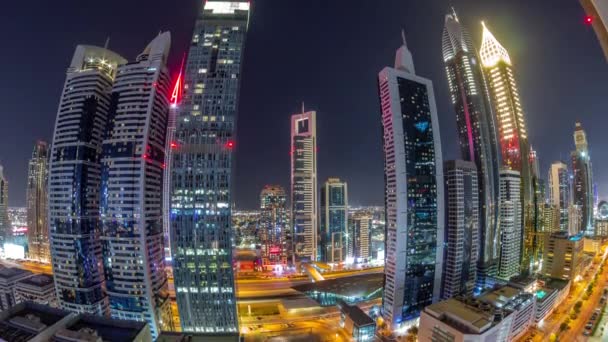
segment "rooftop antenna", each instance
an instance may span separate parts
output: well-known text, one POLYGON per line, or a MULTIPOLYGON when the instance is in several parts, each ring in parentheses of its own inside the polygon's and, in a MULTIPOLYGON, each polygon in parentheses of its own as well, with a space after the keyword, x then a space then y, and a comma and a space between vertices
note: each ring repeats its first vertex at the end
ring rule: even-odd
POLYGON ((303 100, 302 102, 302 114, 306 113, 305 112, 305 105, 303 100))
POLYGON ((405 34, 405 31, 402 27, 401 33, 403 44, 403 46, 407 46, 405 34))
POLYGON ((452 5, 451 7, 452 13, 454 17, 454 19, 458 22, 459 20, 456 12, 454 7, 452 5))
POLYGON ((104 46, 104 49, 108 49, 110 41, 110 37, 108 36, 106 39, 104 46))

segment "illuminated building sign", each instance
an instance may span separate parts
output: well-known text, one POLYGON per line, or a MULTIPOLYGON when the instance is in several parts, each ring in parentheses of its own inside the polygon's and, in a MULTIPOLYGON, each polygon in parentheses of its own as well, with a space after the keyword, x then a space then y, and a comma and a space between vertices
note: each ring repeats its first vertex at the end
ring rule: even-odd
POLYGON ((213 12, 215 14, 233 14, 235 11, 240 10, 245 11, 249 11, 251 5, 247 2, 242 2, 220 1, 209 1, 205 3, 204 10, 208 10, 213 12))

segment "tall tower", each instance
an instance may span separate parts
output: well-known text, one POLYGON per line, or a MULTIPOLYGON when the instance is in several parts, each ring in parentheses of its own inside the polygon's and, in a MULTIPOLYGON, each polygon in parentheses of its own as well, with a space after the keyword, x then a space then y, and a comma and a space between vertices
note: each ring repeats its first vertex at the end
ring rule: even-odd
POLYGON ((49 229, 54 277, 58 300, 61 307, 74 312, 82 312, 100 315, 107 313, 107 300, 104 288, 104 279, 102 255, 102 246, 100 238, 99 206, 101 178, 101 162, 102 140, 108 121, 112 97, 111 92, 118 66, 127 63, 125 59, 109 50, 93 46, 78 45, 69 68, 60 101, 55 127, 49 167, 49 229))
POLYGON ((519 172, 504 168, 500 173, 500 212, 499 221, 501 228, 501 253, 498 272, 498 277, 502 279, 507 280, 520 274, 521 231, 521 223, 522 212, 520 192, 521 181, 519 172))
POLYGON ((12 227, 10 219, 8 213, 8 182, 4 174, 2 165, 0 165, 0 237, 3 243, 7 242, 12 235, 12 227))
POLYGON ((390 327, 397 328, 403 322, 416 318, 424 307, 438 300, 440 295, 444 229, 443 170, 439 126, 432 82, 415 74, 413 59, 403 36, 403 45, 398 49, 394 68, 386 67, 379 73, 379 93, 382 112, 383 144, 385 163, 386 258, 383 303, 382 313, 390 327))
MULTIPOLYGON (((534 227, 529 226, 535 221, 529 217, 535 212, 532 208, 534 204, 534 193, 532 181, 532 172, 530 162, 530 149, 525 119, 517 87, 510 57, 507 51, 496 39, 483 23, 482 45, 479 52, 483 71, 487 82, 490 97, 496 117, 500 141, 502 160, 502 165, 507 168, 519 172, 521 178, 521 201, 522 221, 519 227, 521 237, 520 241, 533 241, 534 227)), ((523 273, 529 273, 533 264, 533 248, 522 248, 521 266, 523 273)))
POLYGON ((456 13, 446 14, 442 41, 443 55, 452 102, 456 115, 458 132, 462 159, 475 163, 478 175, 479 225, 479 233, 480 245, 478 265, 479 277, 478 281, 483 284, 485 277, 495 275, 499 253, 498 200, 499 195, 498 182, 498 174, 500 166, 500 156, 496 131, 496 125, 478 57, 468 32, 459 21, 456 13))
POLYGON ((28 169, 28 177, 26 193, 27 209, 28 239, 28 254, 29 258, 45 263, 50 262, 50 255, 48 227, 48 222, 47 218, 48 212, 47 180, 48 180, 48 146, 46 142, 42 141, 38 141, 34 147, 32 157, 29 162, 28 169))
POLYGON ((321 186, 320 207, 320 236, 319 259, 327 263, 339 263, 345 261, 347 254, 348 210, 348 188, 346 183, 337 178, 330 178, 321 186))
POLYGON ((260 197, 260 208, 261 212, 260 223, 260 238, 262 246, 262 263, 264 268, 271 270, 276 267, 283 267, 287 265, 289 253, 288 249, 290 245, 287 240, 289 227, 287 212, 287 197, 284 188, 280 186, 266 185, 261 192, 260 197))
POLYGON ((572 185, 572 200, 573 204, 579 206, 581 210, 581 227, 585 235, 590 236, 594 236, 594 203, 592 173, 592 168, 585 131, 583 129, 581 124, 577 122, 574 133, 574 138, 576 150, 571 153, 572 169, 573 176, 572 185))
POLYGON ((302 113, 291 115, 291 194, 293 241, 294 257, 295 261, 317 261, 318 225, 317 209, 318 203, 317 166, 316 111, 304 112, 304 107, 302 113))
POLYGON ((163 169, 166 131, 169 108, 170 78, 166 65, 171 43, 170 33, 166 32, 156 37, 134 61, 119 67, 112 92, 112 100, 106 137, 103 142, 101 204, 103 261, 110 307, 110 313, 113 318, 145 321, 150 325, 152 336, 156 337, 170 326, 171 313, 164 264, 162 206, 163 169))
POLYGON ((560 219, 559 220, 560 231, 567 231, 568 227, 569 207, 571 203, 570 192, 570 182, 567 165, 560 161, 552 163, 549 174, 549 193, 550 203, 558 210, 560 219))
POLYGON ((473 162, 458 160, 452 160, 444 163, 446 226, 445 224, 446 246, 443 275, 442 298, 447 299, 462 294, 471 294, 476 284, 477 270, 476 268, 479 254, 479 239, 478 235, 480 222, 477 178, 478 172, 473 162))
POLYGON ((350 236, 347 237, 347 243, 349 251, 347 255, 354 258, 355 260, 364 259, 369 259, 371 256, 370 252, 371 246, 372 217, 369 213, 361 212, 357 212, 352 215, 351 224, 350 236))
POLYGON ((237 118, 243 54, 251 4, 247 1, 217 1, 209 0, 204 2, 197 19, 186 63, 184 93, 178 116, 175 135, 176 147, 172 152, 171 239, 173 270, 177 302, 183 332, 238 332, 235 283, 232 267, 232 233, 231 220, 233 153, 236 146, 235 127, 237 118))

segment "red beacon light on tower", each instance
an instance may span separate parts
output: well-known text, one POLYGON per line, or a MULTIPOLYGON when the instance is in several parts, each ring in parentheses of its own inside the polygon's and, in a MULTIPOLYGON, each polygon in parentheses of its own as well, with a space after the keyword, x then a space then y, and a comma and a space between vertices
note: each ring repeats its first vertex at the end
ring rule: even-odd
POLYGON ((593 16, 589 15, 587 15, 584 20, 587 25, 591 25, 593 22, 593 18, 594 20, 593 16))
POLYGON ((235 142, 233 140, 229 140, 225 143, 225 147, 230 150, 233 150, 235 146, 235 142))

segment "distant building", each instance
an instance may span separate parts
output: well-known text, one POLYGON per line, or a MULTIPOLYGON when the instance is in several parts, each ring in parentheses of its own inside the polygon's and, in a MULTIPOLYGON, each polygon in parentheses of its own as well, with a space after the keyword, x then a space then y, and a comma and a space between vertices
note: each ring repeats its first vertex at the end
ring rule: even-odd
POLYGON ((582 206, 571 204, 568 208, 568 224, 567 231, 569 235, 575 235, 579 233, 583 233, 587 232, 583 229, 583 215, 582 206))
POLYGON ((304 107, 302 113, 291 115, 291 206, 294 256, 295 261, 316 261, 318 254, 317 248, 318 242, 318 224, 317 209, 318 201, 317 178, 317 147, 316 124, 316 111, 304 112, 304 107))
POLYGON ((340 327, 344 329, 349 337, 351 337, 351 341, 360 342, 374 341, 375 339, 376 322, 362 310, 362 309, 355 305, 350 305, 341 301, 337 304, 340 309, 340 327))
POLYGON ((552 163, 549 174, 549 203, 556 207, 559 212, 560 221, 560 231, 568 231, 568 212, 571 201, 570 194, 570 182, 567 165, 560 161, 552 163))
POLYGON ((350 225, 351 229, 348 238, 349 251, 348 255, 355 259, 355 261, 364 260, 368 260, 371 256, 370 249, 371 251, 371 240, 372 218, 369 214, 362 212, 357 212, 352 215, 350 225))
POLYGON ((18 281, 15 286, 15 295, 16 303, 30 301, 38 304, 51 306, 52 307, 58 307, 57 299, 55 289, 53 276, 42 274, 37 274, 30 277, 27 277, 18 281))
POLYGON ((523 227, 521 218, 522 214, 522 210, 520 192, 520 184, 521 180, 519 172, 506 169, 500 170, 500 203, 499 207, 500 211, 499 220, 501 232, 501 252, 499 262, 498 277, 502 279, 507 280, 520 274, 520 259, 522 231, 523 227))
POLYGON ((8 341, 31 341, 50 342, 101 341, 150 342, 152 338, 149 327, 145 322, 109 319, 104 317, 71 313, 67 311, 31 302, 23 302, 7 310, 0 312, 0 339, 8 341))
POLYGON ((544 246, 544 257, 542 274, 547 277, 556 278, 565 280, 574 281, 578 276, 582 276, 582 262, 584 243, 582 234, 570 235, 566 232, 560 232, 558 233, 546 234, 544 246))
POLYGON ((608 3, 604 0, 580 0, 581 3, 588 17, 586 18, 587 23, 592 25, 598 39, 607 61, 608 61, 608 3))
POLYGON ((6 178, 2 165, 0 165, 0 242, 4 243, 10 240, 10 238, 12 235, 12 226, 9 218, 8 209, 8 181, 6 178))
POLYGON ((163 32, 151 41, 135 61, 119 66, 112 91, 112 100, 106 136, 103 142, 100 207, 101 219, 101 239, 103 250, 103 261, 111 318, 147 321, 155 339, 161 330, 167 330, 171 321, 171 311, 164 262, 164 244, 162 203, 163 165, 165 158, 165 138, 169 107, 170 76, 166 65, 171 44, 170 32, 163 32), (138 127, 130 130, 124 127, 138 127))
POLYGON ((421 314, 418 335, 418 342, 448 341, 504 342, 510 341, 510 335, 515 314, 506 310, 473 300, 465 301, 452 298, 425 307, 421 314))
POLYGON ((260 215, 259 236, 261 244, 262 261, 262 265, 265 269, 270 270, 277 266, 285 267, 288 262, 288 258, 291 254, 289 248, 291 245, 290 241, 288 216, 287 213, 287 196, 285 190, 280 186, 266 185, 261 192, 260 197, 260 215))
POLYGON ((543 213, 542 232, 547 233, 560 232, 560 212, 558 207, 552 204, 546 203, 544 206, 543 213))
POLYGON ((477 265, 479 249, 479 239, 480 231, 478 189, 477 181, 478 173, 474 163, 460 160, 446 161, 444 165, 446 219, 445 228, 445 240, 446 244, 443 275, 442 298, 447 299, 462 294, 472 294, 477 278, 477 265))
POLYGON ((102 315, 108 313, 108 304, 104 286, 104 275, 100 234, 100 211, 101 165, 102 143, 109 120, 112 101, 112 89, 118 66, 127 63, 125 59, 110 50, 94 46, 78 45, 76 49, 69 67, 59 103, 52 146, 50 152, 48 189, 49 203, 49 230, 55 285, 60 307, 73 312, 81 312, 102 315))
POLYGON ((320 201, 320 229, 319 260, 328 263, 341 263, 345 261, 347 254, 348 214, 348 188, 346 183, 337 178, 330 178, 321 186, 320 201))
POLYGON ((595 222, 595 236, 598 237, 608 237, 608 219, 596 219, 595 222))
POLYGON ((19 281, 23 280, 32 276, 32 272, 25 270, 17 268, 2 268, 0 271, 0 311, 7 310, 16 304, 17 302, 15 291, 15 289, 19 281))
POLYGON ((385 280, 382 314, 390 327, 397 328, 403 323, 417 318, 425 307, 438 300, 440 296, 444 238, 443 168, 439 127, 432 81, 416 75, 412 56, 403 37, 403 44, 397 51, 394 68, 386 66, 379 74, 379 91, 382 113, 384 158, 385 162, 386 249, 385 280))
POLYGON ((26 193, 27 209, 28 258, 42 262, 50 262, 50 252, 48 228, 48 196, 47 192, 48 172, 48 166, 49 156, 47 143, 43 141, 38 141, 35 146, 28 167, 28 177, 26 193))
POLYGON ((455 12, 446 15, 442 39, 443 56, 452 103, 455 110, 461 156, 463 160, 472 162, 476 165, 478 193, 476 197, 479 202, 476 206, 478 210, 478 225, 484 228, 479 230, 479 282, 483 283, 486 276, 496 276, 499 253, 499 240, 498 211, 500 155, 495 118, 489 99, 486 86, 480 65, 480 60, 474 47, 469 33, 459 19, 455 12))
POLYGON ((594 232, 594 200, 593 191, 592 168, 586 135, 581 124, 577 122, 574 133, 574 138, 576 150, 571 153, 572 171, 573 176, 572 181, 572 203, 581 208, 581 216, 580 229, 584 232, 586 236, 593 236, 594 232))

